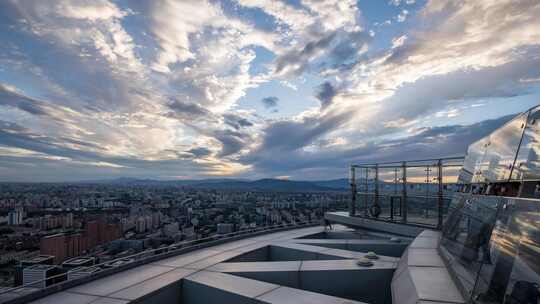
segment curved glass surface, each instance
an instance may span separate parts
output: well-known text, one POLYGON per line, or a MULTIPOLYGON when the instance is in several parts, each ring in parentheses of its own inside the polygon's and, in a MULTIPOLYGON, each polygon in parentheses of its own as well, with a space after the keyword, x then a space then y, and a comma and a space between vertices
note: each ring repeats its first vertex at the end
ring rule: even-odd
MULTIPOLYGON (((540 128, 540 122, 534 123, 525 132, 529 111, 516 117, 489 135, 477 141, 469 146, 462 170, 459 176, 460 183, 477 183, 498 182, 507 181, 525 176, 534 176, 534 178, 540 178, 540 160, 538 159, 540 154, 540 128), (524 131, 527 135, 527 148, 523 149, 519 149, 524 131), (519 152, 518 159, 521 159, 520 166, 520 170, 514 170, 514 163, 519 152), (536 171, 536 175, 532 174, 536 171)), ((540 118, 540 108, 537 114, 540 118)))
POLYGON ((494 197, 489 197, 482 196, 480 200, 477 196, 457 193, 452 201, 449 210, 442 232, 441 246, 444 250, 458 280, 462 288, 470 295, 474 287, 477 274, 480 270, 485 259, 488 259, 489 251, 487 248, 497 211, 502 198, 494 197))
POLYGON ((457 193, 451 204, 451 210, 443 228, 443 237, 441 241, 441 251, 448 263, 451 271, 466 294, 471 295, 472 303, 501 303, 520 304, 539 303, 540 299, 540 216, 540 200, 476 195, 457 193))
POLYGON ((484 180, 481 169, 483 166, 483 162, 489 143, 489 137, 485 137, 470 145, 464 163, 464 167, 468 171, 472 173, 471 183, 479 183, 484 182, 484 180))
POLYGON ((520 115, 492 133, 489 137, 489 143, 482 165, 481 171, 486 181, 506 181, 510 179, 510 176, 523 133, 523 130, 527 121, 527 114, 525 113, 520 115))
POLYGON ((479 149, 480 146, 477 141, 469 146, 467 150, 466 157, 465 155, 463 166, 459 173, 458 182, 463 183, 472 183, 475 172, 476 161, 480 157, 479 154, 484 152, 479 149))
POLYGON ((540 107, 536 107, 530 112, 525 130, 523 135, 523 139, 521 145, 517 158, 514 170, 512 174, 512 180, 536 180, 540 179, 540 107))

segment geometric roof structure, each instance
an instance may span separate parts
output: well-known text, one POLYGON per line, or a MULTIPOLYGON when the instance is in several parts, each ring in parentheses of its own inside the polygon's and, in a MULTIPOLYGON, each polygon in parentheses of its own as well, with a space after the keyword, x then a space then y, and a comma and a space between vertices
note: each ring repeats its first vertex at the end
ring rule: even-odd
POLYGON ((36 300, 32 303, 180 303, 337 303, 372 303, 376 304, 391 303, 391 282, 401 256, 413 238, 402 237, 396 242, 396 235, 348 228, 337 224, 333 230, 327 231, 321 226, 311 227, 263 235, 231 242, 156 261, 60 291, 36 300), (365 257, 370 250, 377 254, 377 259, 371 259, 372 266, 359 266, 358 260, 365 257))

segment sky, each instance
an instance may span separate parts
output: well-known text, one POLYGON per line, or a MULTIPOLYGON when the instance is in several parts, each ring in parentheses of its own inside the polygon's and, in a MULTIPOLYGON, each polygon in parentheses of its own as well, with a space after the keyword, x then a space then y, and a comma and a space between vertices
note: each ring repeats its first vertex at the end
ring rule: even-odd
POLYGON ((540 2, 536 0, 296 0, 225 0, 221 1, 189 0, 120 1, 0 0, 0 181, 43 182, 73 181, 129 177, 170 180, 230 177, 252 179, 275 177, 303 180, 330 179, 346 176, 349 164, 463 155, 468 145, 499 127, 512 116, 540 103, 540 2))

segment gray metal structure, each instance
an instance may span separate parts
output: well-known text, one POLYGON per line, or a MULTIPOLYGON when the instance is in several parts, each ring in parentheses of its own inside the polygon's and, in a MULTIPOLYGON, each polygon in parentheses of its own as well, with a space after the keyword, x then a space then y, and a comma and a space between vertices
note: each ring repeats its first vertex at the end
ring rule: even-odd
POLYGON ((451 178, 457 179, 458 171, 462 166, 464 156, 427 159, 350 165, 350 181, 352 192, 351 204, 349 206, 349 216, 364 216, 403 223, 420 225, 430 228, 440 229, 443 223, 443 219, 452 196, 452 191, 444 191, 445 187, 456 184, 451 178), (356 213, 358 199, 362 202, 360 206, 361 212, 356 213), (435 177, 429 176, 432 171, 437 172, 435 177), (361 186, 361 191, 356 190, 361 186))

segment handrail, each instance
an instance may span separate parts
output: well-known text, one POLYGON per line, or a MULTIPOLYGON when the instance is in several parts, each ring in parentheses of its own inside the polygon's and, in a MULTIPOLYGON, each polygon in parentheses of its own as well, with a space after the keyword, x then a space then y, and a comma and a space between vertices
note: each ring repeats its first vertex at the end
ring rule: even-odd
MULTIPOLYGON (((407 194, 407 197, 416 198, 437 198, 439 197, 435 192, 432 196, 432 194, 428 195, 414 194, 407 194)), ((385 192, 381 192, 380 191, 379 196, 386 196, 390 197, 393 196, 397 196, 401 197, 402 195, 401 193, 385 192)), ((364 195, 375 195, 375 192, 370 192, 358 191, 357 194, 364 195)), ((451 199, 453 198, 453 194, 449 196, 447 195, 443 195, 443 199, 451 199)))
MULTIPOLYGON (((401 167, 403 163, 416 163, 420 162, 437 161, 442 160, 440 161, 451 160, 461 160, 465 159, 465 156, 456 156, 454 157, 443 157, 439 158, 423 159, 412 160, 394 161, 381 162, 371 163, 356 164, 352 164, 351 167, 358 168, 364 168, 368 167, 370 168, 377 165, 386 165, 396 164, 398 166, 387 166, 386 169, 387 168, 401 167)), ((457 164, 455 165, 451 165, 454 166, 458 166, 457 164)), ((380 168, 386 168, 384 167, 379 167, 380 168)), ((426 165, 421 165, 424 166, 426 165)))
MULTIPOLYGON (((131 255, 119 258, 90 266, 83 266, 75 269, 82 271, 97 267, 100 270, 84 277, 86 279, 112 268, 121 267, 134 263, 143 261, 148 258, 158 256, 163 253, 164 257, 170 257, 175 256, 173 253, 188 249, 193 248, 204 243, 214 241, 225 241, 241 235, 249 235, 256 234, 260 232, 271 232, 285 228, 302 227, 321 223, 318 221, 305 221, 288 224, 281 224, 277 225, 260 227, 252 229, 246 229, 222 235, 217 234, 209 237, 178 243, 175 243, 168 246, 154 249, 150 249, 131 255), (115 266, 107 268, 103 267, 103 266, 119 261, 133 259, 135 260, 119 266, 115 266), (165 250, 165 252, 152 255, 150 254, 165 250), (135 259, 142 256, 142 259, 135 259)), ((12 293, 25 288, 36 288, 35 285, 44 282, 65 277, 69 273, 65 272, 47 278, 38 280, 8 289, 2 290, 0 291, 0 295, 12 293)), ((78 278, 70 280, 66 280, 53 284, 54 285, 65 283, 71 281, 75 281, 83 278, 78 278)), ((51 286, 45 286, 29 293, 30 294, 40 291, 51 286)))

